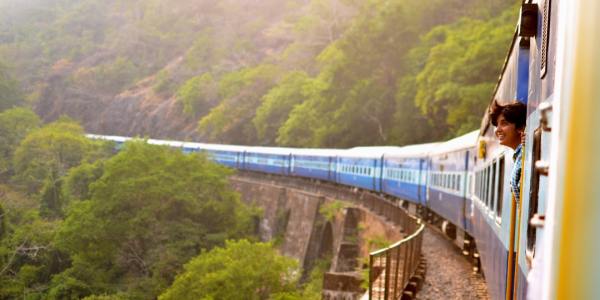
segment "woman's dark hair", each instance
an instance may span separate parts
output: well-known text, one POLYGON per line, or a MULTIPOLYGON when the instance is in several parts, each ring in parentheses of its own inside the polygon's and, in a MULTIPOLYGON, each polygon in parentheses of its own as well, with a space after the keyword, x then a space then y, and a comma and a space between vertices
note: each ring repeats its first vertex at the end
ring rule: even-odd
POLYGON ((505 105, 501 105, 495 100, 492 104, 488 113, 491 123, 495 126, 497 126, 497 119, 502 114, 507 122, 514 124, 517 129, 521 129, 525 127, 526 120, 527 116, 527 106, 524 104, 518 101, 505 105))

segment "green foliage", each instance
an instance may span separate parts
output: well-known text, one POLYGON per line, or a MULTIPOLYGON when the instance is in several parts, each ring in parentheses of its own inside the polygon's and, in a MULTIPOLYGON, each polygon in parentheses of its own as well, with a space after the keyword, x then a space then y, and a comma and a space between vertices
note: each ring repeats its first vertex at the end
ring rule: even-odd
POLYGON ((251 121, 254 117, 256 109, 260 104, 260 101, 264 93, 268 91, 275 83, 280 72, 279 68, 273 65, 266 64, 251 68, 246 68, 239 71, 227 74, 219 82, 219 96, 223 99, 221 103, 212 109, 209 114, 205 116, 199 121, 198 130, 201 136, 206 137, 212 140, 218 140, 228 143, 249 143, 254 140, 256 136, 256 132, 251 121))
POLYGON ((22 97, 18 82, 9 74, 7 69, 4 65, 0 63, 0 112, 18 105, 22 102, 22 97))
POLYGON ((172 93, 175 87, 169 71, 163 69, 161 71, 157 73, 155 83, 153 87, 153 91, 158 94, 168 94, 172 93))
POLYGON ((60 119, 41 128, 31 131, 21 142, 15 151, 13 162, 14 172, 13 181, 23 188, 28 194, 38 196, 42 204, 41 211, 42 215, 49 217, 57 217, 62 215, 65 202, 62 190, 63 178, 71 168, 75 167, 85 161, 91 161, 108 156, 110 152, 105 143, 91 141, 83 135, 83 130, 80 125, 69 119, 60 119))
POLYGON ((140 72, 135 64, 127 58, 123 57, 119 57, 114 60, 91 68, 80 68, 73 76, 72 80, 74 85, 87 88, 94 91, 99 91, 111 93, 114 93, 128 87, 140 76, 140 72))
POLYGON ((0 264, 2 268, 0 274, 0 282, 2 282, 0 290, 0 299, 13 299, 22 298, 26 295, 28 299, 44 299, 43 295, 52 275, 64 268, 65 259, 56 248, 53 242, 54 234, 60 222, 42 219, 36 211, 18 206, 13 203, 2 202, 8 217, 7 236, 0 241, 0 264))
POLYGON ((159 297, 159 300, 180 299, 300 299, 295 293, 298 276, 300 272, 297 268, 297 262, 292 259, 281 256, 269 243, 251 243, 245 240, 239 241, 227 241, 224 248, 216 248, 208 252, 204 252, 185 265, 185 272, 178 276, 172 286, 159 297))
POLYGON ((186 81, 177 91, 177 100, 183 104, 183 112, 191 116, 198 116, 206 114, 213 105, 217 96, 217 89, 216 84, 211 74, 207 73, 194 77, 186 81))
POLYGON ((324 275, 329 269, 332 263, 328 260, 318 260, 311 271, 307 282, 303 285, 302 298, 300 299, 313 300, 318 300, 322 299, 322 295, 324 275))
POLYGON ((56 180, 61 176, 65 175, 70 168, 79 165, 84 159, 88 150, 90 149, 90 142, 83 134, 82 128, 76 123, 67 119, 63 119, 47 125, 39 129, 34 130, 24 138, 15 151, 14 158, 15 175, 14 180, 25 187, 27 191, 31 194, 39 192, 44 185, 47 179, 56 180))
POLYGON ((327 221, 332 221, 341 211, 347 207, 347 204, 342 201, 337 200, 333 200, 335 201, 328 202, 319 207, 319 213, 323 216, 324 216, 327 221))
POLYGON ((104 160, 99 160, 94 163, 89 163, 85 162, 80 165, 69 170, 68 174, 65 176, 64 181, 63 193, 68 202, 75 200, 85 200, 90 199, 91 195, 90 190, 90 185, 102 176, 103 172, 104 160))
MULTIPOLYGON (((226 176, 231 173, 226 169, 209 161, 201 154, 186 155, 177 150, 165 147, 149 145, 142 141, 135 141, 126 144, 123 150, 104 163, 102 175, 86 193, 90 200, 73 202, 56 240, 61 249, 70 254, 73 260, 72 267, 54 278, 50 294, 57 299, 71 295, 85 296, 122 292, 127 294, 128 299, 150 299, 156 297, 172 280, 183 264, 202 249, 210 249, 215 246, 222 245, 225 239, 246 236, 251 232, 251 215, 228 185, 226 176)), ((82 167, 69 175, 67 182, 79 174, 87 181, 88 176, 95 177, 95 166, 82 167)))
POLYGON ((310 96, 311 88, 309 85, 313 83, 305 72, 293 72, 287 74, 281 81, 262 98, 262 103, 257 109, 253 122, 257 132, 257 136, 261 144, 273 144, 277 136, 277 131, 283 124, 288 117, 293 108, 303 102, 310 96))
POLYGON ((507 50, 514 27, 514 16, 513 9, 509 9, 504 14, 488 21, 483 21, 471 19, 463 19, 456 23, 439 27, 433 30, 424 37, 424 43, 429 44, 431 40, 438 41, 429 51, 427 62, 416 78, 417 89, 415 99, 416 104, 432 123, 448 125, 449 131, 448 137, 465 133, 479 126, 481 113, 485 108, 493 91, 496 79, 501 70, 503 60, 507 50))
POLYGON ((23 108, 13 108, 0 113, 0 176, 3 177, 7 175, 10 176, 12 172, 11 163, 15 150, 25 136, 32 130, 39 127, 41 121, 37 115, 29 109, 23 108))

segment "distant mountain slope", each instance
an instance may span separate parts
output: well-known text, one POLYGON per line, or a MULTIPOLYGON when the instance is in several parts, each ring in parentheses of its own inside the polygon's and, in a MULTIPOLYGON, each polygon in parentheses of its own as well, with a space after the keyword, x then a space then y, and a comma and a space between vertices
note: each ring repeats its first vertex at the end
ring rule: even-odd
POLYGON ((434 0, 425 2, 417 0, 200 0, 132 0, 7 0, 0 3, 0 53, 22 85, 28 101, 47 122, 65 114, 81 121, 88 132, 231 143, 300 146, 350 146, 362 144, 400 144, 426 141, 462 132, 474 126, 477 117, 459 125, 465 114, 474 114, 485 101, 501 65, 516 15, 513 0, 434 0), (441 60, 440 56, 473 66, 464 69, 441 60), (426 90, 439 90, 437 96, 449 91, 441 99, 431 99, 426 90), (450 71, 441 76, 434 66, 439 65, 450 71), (427 110, 434 103, 441 105, 439 109, 427 110), (452 83, 452 90, 443 88, 445 82, 452 83), (452 46, 459 39, 459 52, 452 46), (465 72, 474 75, 466 79, 465 72))

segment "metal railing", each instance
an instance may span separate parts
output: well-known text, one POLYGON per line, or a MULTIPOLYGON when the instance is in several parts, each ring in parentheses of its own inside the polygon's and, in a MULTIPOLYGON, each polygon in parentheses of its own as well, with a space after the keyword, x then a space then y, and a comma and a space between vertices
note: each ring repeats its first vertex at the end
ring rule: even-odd
POLYGON ((412 276, 416 273, 421 257, 421 249, 424 229, 425 225, 419 220, 409 217, 414 220, 413 227, 417 229, 411 235, 396 243, 386 248, 381 249, 371 253, 369 259, 369 299, 400 299, 412 276))

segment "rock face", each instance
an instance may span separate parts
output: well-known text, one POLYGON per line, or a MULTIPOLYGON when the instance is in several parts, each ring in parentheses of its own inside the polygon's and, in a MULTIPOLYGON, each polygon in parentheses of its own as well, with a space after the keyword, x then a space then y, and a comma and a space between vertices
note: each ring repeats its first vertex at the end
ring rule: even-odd
MULTIPOLYGON (((70 77, 75 71, 75 66, 68 66, 55 71, 46 81, 46 85, 41 88, 40 100, 35 107, 37 113, 47 122, 53 121, 62 116, 67 116, 79 121, 88 133, 148 137, 155 138, 185 140, 196 140, 199 138, 194 134, 198 121, 185 115, 182 107, 173 96, 166 98, 154 92, 153 88, 155 77, 151 76, 140 81, 134 86, 116 95, 101 91, 94 91, 88 88, 80 88, 69 83, 70 77)), ((176 67, 181 63, 181 56, 164 68, 168 70, 176 67)), ((78 64, 79 68, 90 63, 78 64)))

